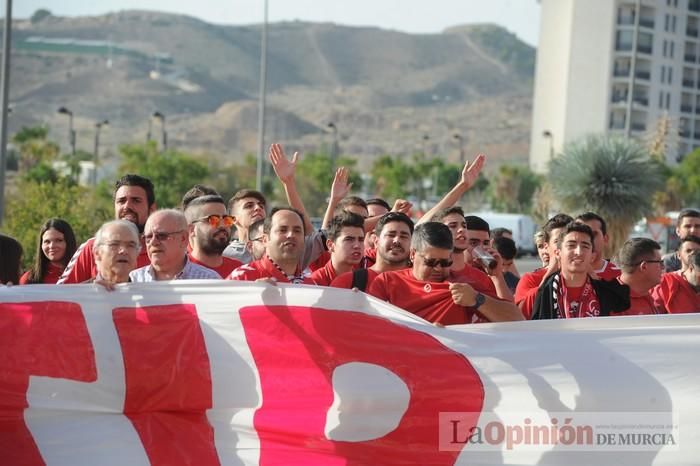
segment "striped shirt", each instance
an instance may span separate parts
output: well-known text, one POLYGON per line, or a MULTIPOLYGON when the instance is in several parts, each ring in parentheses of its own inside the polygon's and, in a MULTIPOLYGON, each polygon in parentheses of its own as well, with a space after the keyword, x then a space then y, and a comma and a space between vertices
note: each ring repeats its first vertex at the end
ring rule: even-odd
MULTIPOLYGON (((189 258, 185 257, 185 265, 181 271, 172 279, 177 280, 204 279, 221 279, 221 276, 213 270, 203 266, 194 263, 189 260, 189 258)), ((157 281, 152 265, 148 265, 134 270, 130 272, 129 277, 132 282, 150 282, 157 281)))

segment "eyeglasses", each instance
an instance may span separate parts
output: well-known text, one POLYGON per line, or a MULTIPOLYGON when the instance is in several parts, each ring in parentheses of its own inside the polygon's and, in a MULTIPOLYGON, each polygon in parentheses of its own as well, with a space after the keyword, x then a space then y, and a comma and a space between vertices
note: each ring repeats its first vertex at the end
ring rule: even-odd
POLYGON ((123 248, 128 251, 135 251, 139 247, 138 243, 130 241, 126 242, 118 241, 112 241, 102 244, 109 249, 115 251, 117 251, 123 248))
POLYGON ((448 259, 425 258, 425 256, 419 254, 423 259, 424 264, 428 267, 433 268, 437 267, 439 264, 443 268, 450 267, 453 263, 453 261, 448 259))
POLYGON ((175 235, 180 234, 185 230, 178 230, 180 231, 166 232, 159 232, 152 234, 147 234, 143 236, 146 243, 148 243, 155 239, 159 242, 164 242, 172 238, 175 235))
POLYGON ((233 226, 234 222, 234 217, 229 215, 218 215, 214 214, 194 220, 192 223, 203 222, 208 222, 210 226, 215 227, 219 227, 222 223, 226 228, 233 226))

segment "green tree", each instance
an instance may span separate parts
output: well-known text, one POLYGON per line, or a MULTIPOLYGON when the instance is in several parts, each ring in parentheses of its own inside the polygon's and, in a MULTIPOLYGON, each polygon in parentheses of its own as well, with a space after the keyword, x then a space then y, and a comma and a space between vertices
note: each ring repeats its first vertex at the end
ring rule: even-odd
POLYGON ((30 170, 37 165, 41 163, 49 164, 58 159, 59 153, 59 146, 55 143, 48 140, 48 128, 42 126, 38 127, 24 127, 12 137, 12 142, 19 147, 19 169, 22 171, 30 170))
POLYGON ((621 139, 592 136, 571 143, 565 146, 561 155, 550 163, 550 180, 554 196, 569 213, 576 214, 588 210, 596 212, 606 219, 611 240, 606 255, 616 252, 626 239, 633 225, 643 216, 652 212, 652 195, 662 185, 656 164, 651 159, 647 149, 637 143, 621 139))
POLYGON ((31 24, 36 24, 49 17, 53 15, 52 14, 51 11, 42 8, 37 10, 31 15, 30 20, 31 24))
POLYGON ((93 190, 73 184, 64 179, 58 179, 55 183, 26 180, 19 181, 17 189, 8 195, 5 222, 4 227, 8 233, 18 239, 24 247, 25 253, 24 262, 25 268, 30 265, 37 246, 38 235, 41 225, 50 218, 57 217, 64 219, 71 225, 75 233, 77 241, 81 242, 92 236, 103 222, 113 217, 110 201, 94 195, 93 190))
POLYGON ((681 204, 685 206, 700 206, 700 149, 697 149, 684 157, 678 166, 674 168, 668 182, 669 186, 676 186, 681 197, 681 204))
MULTIPOLYGON (((326 208, 334 176, 329 155, 324 153, 309 153, 301 156, 296 169, 296 183, 299 194, 303 200, 305 208, 309 216, 322 216, 326 208)), ((341 156, 336 162, 337 167, 344 166, 351 170, 349 180, 356 190, 360 190, 362 181, 360 175, 353 170, 356 164, 356 160, 346 156, 341 156)), ((279 182, 275 182, 274 198, 280 202, 283 198, 283 193, 279 182)))
POLYGON ((159 153, 155 141, 142 144, 131 144, 121 146, 122 162, 120 166, 120 173, 135 173, 150 179, 154 183, 157 204, 159 208, 176 207, 180 204, 182 195, 195 184, 206 182, 209 175, 209 170, 207 165, 188 154, 172 150, 159 153))
POLYGON ((504 212, 529 213, 532 208, 533 196, 541 184, 541 178, 525 166, 504 164, 498 168, 496 175, 492 179, 492 183, 489 190, 489 199, 492 207, 495 211, 504 212))

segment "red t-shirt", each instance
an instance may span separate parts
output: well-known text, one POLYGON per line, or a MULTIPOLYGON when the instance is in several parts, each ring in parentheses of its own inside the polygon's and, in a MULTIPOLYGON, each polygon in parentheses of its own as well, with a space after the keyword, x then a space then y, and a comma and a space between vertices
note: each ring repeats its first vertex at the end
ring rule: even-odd
POLYGON ((599 279, 607 281, 613 280, 621 275, 621 271, 615 264, 610 261, 606 260, 603 267, 600 271, 595 271, 596 275, 598 275, 599 279))
POLYGON ((377 251, 376 248, 366 248, 364 251, 363 257, 360 263, 361 268, 369 268, 373 266, 376 262, 377 251))
MULTIPOLYGON (((54 265, 53 263, 49 263, 45 274, 42 283, 45 284, 55 284, 60 277, 63 271, 63 267, 54 265)), ((27 271, 20 277, 19 284, 22 285, 28 284, 29 276, 31 271, 27 271)))
MULTIPOLYGON (((249 281, 254 281, 263 278, 274 278, 281 283, 291 283, 290 278, 285 274, 266 256, 258 260, 242 265, 233 271, 226 279, 230 280, 249 281)), ((294 275, 299 278, 302 284, 306 284, 315 285, 315 283, 308 274, 303 274, 298 268, 294 275)))
POLYGON ((454 303, 449 288, 449 282, 426 282, 415 278, 411 269, 386 272, 379 275, 373 280, 368 293, 410 312, 431 322, 446 325, 468 324, 478 322, 489 322, 482 315, 470 308, 454 303))
POLYGON ((211 267, 199 261, 191 255, 191 252, 188 252, 188 257, 191 262, 208 268, 217 272, 222 278, 226 278, 234 270, 242 265, 242 262, 232 258, 222 256, 223 261, 222 264, 217 267, 211 267))
POLYGON ((470 265, 466 265, 462 270, 458 271, 451 270, 447 282, 467 283, 477 291, 497 299, 497 292, 493 282, 486 273, 470 265))
MULTIPOLYGON (((331 282, 330 286, 333 287, 340 288, 351 289, 353 281, 353 277, 354 271, 350 271, 352 272, 347 272, 340 275, 331 282)), ((379 273, 371 269, 367 269, 367 281, 365 291, 368 291, 373 281, 379 274, 379 273)))
POLYGON ((311 275, 311 277, 317 285, 324 286, 330 286, 331 282, 337 277, 337 273, 332 264, 330 259, 323 267, 314 271, 311 275))
POLYGON ((678 272, 670 272, 662 275, 660 284, 655 287, 651 293, 655 303, 659 307, 663 306, 668 313, 683 313, 700 312, 700 294, 696 293, 687 280, 678 272))
POLYGON ((323 251, 318 257, 317 259, 309 264, 308 268, 313 272, 322 268, 330 261, 331 255, 329 251, 323 251))
MULTIPOLYGON (((610 314, 614 316, 637 315, 653 315, 666 313, 664 309, 658 307, 650 293, 638 294, 631 290, 630 291, 630 306, 626 311, 610 314)), ((621 283, 618 277, 618 281, 621 283)))
MULTIPOLYGON (((94 238, 91 238, 79 247, 69 262, 60 279, 57 284, 66 284, 83 283, 96 277, 97 273, 93 250, 94 238)), ((137 258, 136 269, 150 264, 145 244, 141 240, 141 249, 137 258)))
POLYGON ((538 289, 547 270, 546 268, 541 268, 532 272, 524 273, 521 277, 516 288, 514 299, 515 303, 520 309, 524 316, 527 320, 531 319, 534 304, 538 289))

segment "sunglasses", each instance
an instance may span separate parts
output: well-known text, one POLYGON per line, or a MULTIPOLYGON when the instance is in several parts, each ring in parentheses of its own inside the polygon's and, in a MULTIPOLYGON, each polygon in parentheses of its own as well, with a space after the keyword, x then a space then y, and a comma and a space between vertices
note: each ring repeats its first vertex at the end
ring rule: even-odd
POLYGON ((439 265, 443 268, 451 267, 454 261, 447 259, 425 258, 425 256, 419 254, 423 259, 424 265, 431 268, 435 268, 439 265))
POLYGON ((192 223, 203 222, 207 222, 210 226, 214 227, 218 227, 223 223, 224 227, 230 228, 234 223, 234 217, 229 215, 218 215, 214 214, 194 220, 192 223))
POLYGON ((145 242, 148 243, 155 239, 159 242, 164 242, 172 238, 175 235, 180 234, 185 230, 178 230, 180 231, 168 232, 158 232, 154 234, 147 234, 143 236, 145 242))

